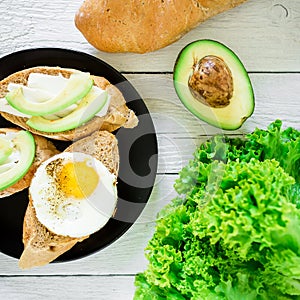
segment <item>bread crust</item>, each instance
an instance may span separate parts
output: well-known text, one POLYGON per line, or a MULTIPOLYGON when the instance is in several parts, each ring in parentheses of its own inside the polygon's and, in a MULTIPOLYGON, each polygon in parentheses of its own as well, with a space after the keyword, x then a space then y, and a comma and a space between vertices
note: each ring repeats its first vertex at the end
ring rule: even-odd
POLYGON ((85 153, 91 155, 103 163, 108 170, 117 177, 119 169, 119 153, 118 144, 117 140, 113 134, 106 131, 96 131, 91 135, 80 140, 72 144, 63 151, 66 152, 78 152, 85 153))
MULTIPOLYGON (((0 191, 0 198, 11 196, 13 194, 23 190, 29 186, 32 178, 36 170, 41 163, 59 152, 55 147, 52 142, 49 141, 45 138, 37 135, 33 135, 35 142, 36 148, 35 157, 33 162, 31 166, 25 175, 17 182, 4 190, 0 191)), ((11 132, 17 132, 22 129, 10 128, 0 128, 0 134, 11 132)))
POLYGON ((65 252, 70 249, 78 242, 81 241, 88 237, 78 238, 74 238, 58 235, 52 233, 43 225, 39 222, 36 216, 35 210, 32 203, 32 200, 29 195, 29 202, 26 211, 24 219, 23 228, 23 236, 24 250, 19 261, 19 267, 22 269, 26 269, 31 268, 37 266, 42 266, 47 264, 55 259, 65 252))
MULTIPOLYGON (((0 112, 1 116, 18 126, 19 126, 37 135, 39 135, 53 139, 68 141, 74 141, 89 135, 99 129, 111 132, 122 126, 131 128, 136 126, 138 124, 138 120, 134 112, 127 107, 126 102, 121 92, 107 80, 103 77, 96 76, 92 76, 95 85, 107 91, 111 96, 108 112, 105 117, 93 117, 90 121, 75 129, 70 130, 57 133, 48 133, 39 131, 32 128, 26 124, 28 118, 17 116, 4 112, 0 112)), ((57 67, 40 66, 27 69, 12 74, 1 81, 0 82, 0 98, 4 98, 8 91, 7 87, 9 83, 17 83, 26 85, 30 73, 40 73, 52 75, 61 75, 67 78, 76 70, 57 67)))
MULTIPOLYGON (((31 195, 29 193, 29 203, 25 215, 23 225, 23 236, 24 250, 19 261, 19 268, 26 269, 45 265, 54 260, 62 254, 72 248, 76 243, 84 240, 90 236, 86 236, 81 238, 74 238, 66 236, 58 235, 47 229, 44 225, 40 223, 36 216, 35 210, 32 203, 31 195)), ((106 131, 96 131, 90 136, 76 142, 64 150, 66 152, 81 152, 91 155, 102 162, 113 174, 118 175, 119 163, 119 156, 118 143, 116 137, 112 134, 106 131)))
POLYGON ((138 0, 126 0, 122 1, 112 0, 85 0, 78 11, 75 16, 75 24, 89 43, 93 45, 97 49, 108 52, 130 52, 143 53, 153 51, 164 47, 174 42, 187 32, 202 22, 215 15, 232 8, 246 1, 247 0, 184 0, 176 1, 146 0, 142 1, 138 0))

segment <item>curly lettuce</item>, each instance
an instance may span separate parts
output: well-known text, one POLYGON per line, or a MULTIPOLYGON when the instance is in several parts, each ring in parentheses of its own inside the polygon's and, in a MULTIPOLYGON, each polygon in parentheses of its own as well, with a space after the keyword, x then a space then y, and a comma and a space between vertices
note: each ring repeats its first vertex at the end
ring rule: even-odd
POLYGON ((194 154, 194 159, 180 172, 180 176, 174 186, 179 195, 162 210, 156 224, 156 230, 146 249, 146 256, 149 262, 147 269, 136 277, 136 288, 135 299, 228 299, 232 300, 277 299, 300 299, 300 212, 299 208, 300 182, 299 164, 300 160, 300 132, 291 128, 281 131, 281 121, 276 121, 270 125, 266 131, 258 129, 243 138, 226 138, 217 136, 199 147, 194 154))
POLYGON ((261 161, 268 159, 276 159, 284 169, 288 173, 295 178, 296 182, 300 184, 300 132, 290 127, 282 131, 282 123, 279 119, 268 126, 268 130, 257 129, 252 133, 247 135, 243 138, 231 138, 218 135, 205 143, 201 144, 194 154, 194 158, 181 170, 180 175, 174 186, 178 194, 186 194, 192 189, 199 189, 198 184, 203 184, 201 176, 203 176, 203 169, 215 160, 226 162, 231 161, 240 161, 249 162, 253 157, 261 161))

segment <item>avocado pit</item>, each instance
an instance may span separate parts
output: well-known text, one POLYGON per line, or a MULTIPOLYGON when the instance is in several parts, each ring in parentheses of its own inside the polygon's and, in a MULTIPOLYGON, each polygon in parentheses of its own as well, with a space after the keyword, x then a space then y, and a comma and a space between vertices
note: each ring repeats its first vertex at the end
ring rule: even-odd
POLYGON ((220 58, 216 56, 209 55, 200 59, 194 58, 193 72, 190 76, 188 82, 189 89, 194 98, 206 105, 215 108, 222 108, 228 106, 233 95, 233 80, 231 71, 225 62, 220 58))

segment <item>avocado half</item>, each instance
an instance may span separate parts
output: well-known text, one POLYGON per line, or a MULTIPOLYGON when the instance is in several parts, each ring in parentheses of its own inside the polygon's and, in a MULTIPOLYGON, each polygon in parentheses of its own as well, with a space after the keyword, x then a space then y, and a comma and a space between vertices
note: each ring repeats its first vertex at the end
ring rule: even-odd
POLYGON ((253 113, 255 104, 253 88, 250 79, 246 70, 239 58, 226 46, 216 41, 210 40, 198 40, 189 44, 179 53, 174 67, 173 78, 175 90, 180 100, 186 107, 191 112, 200 119, 216 127, 226 130, 234 130, 239 128, 253 113))

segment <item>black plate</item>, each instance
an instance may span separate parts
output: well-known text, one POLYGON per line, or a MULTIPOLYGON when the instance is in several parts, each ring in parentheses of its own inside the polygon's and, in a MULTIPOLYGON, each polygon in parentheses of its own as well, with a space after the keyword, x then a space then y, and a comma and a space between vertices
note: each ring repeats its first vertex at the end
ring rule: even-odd
MULTIPOLYGON (((121 128, 115 132, 119 144, 120 158, 120 168, 118 180, 118 196, 117 213, 103 228, 82 242, 77 244, 70 250, 58 258, 56 262, 68 261, 86 256, 102 249, 123 235, 137 219, 147 202, 152 190, 157 170, 157 143, 155 131, 151 117, 142 99, 132 85, 116 70, 106 63, 95 57, 87 54, 71 50, 52 48, 38 48, 25 50, 13 53, 0 59, 0 80, 17 71, 34 66, 56 66, 72 68, 88 72, 94 75, 103 76, 120 89, 124 96, 128 106, 138 115, 139 124, 136 128, 130 129, 121 128)), ((0 199, 0 252, 15 258, 19 258, 23 250, 22 233, 23 220, 28 201, 27 189, 10 197, 0 199)), ((61 150, 68 146, 68 142, 52 141, 61 150)), ((12 127, 12 124, 0 117, 0 127, 12 127)))

